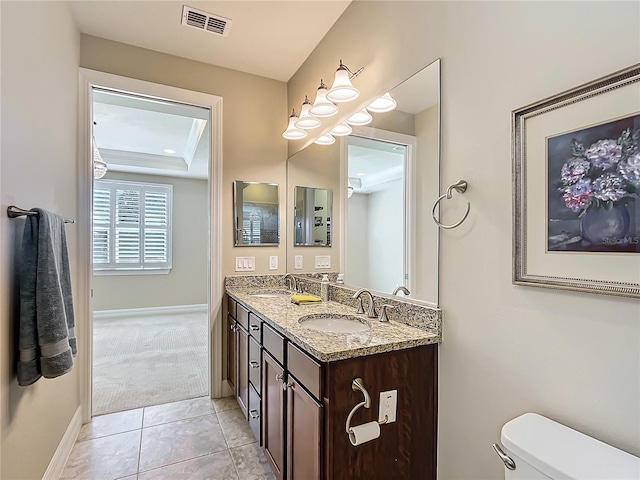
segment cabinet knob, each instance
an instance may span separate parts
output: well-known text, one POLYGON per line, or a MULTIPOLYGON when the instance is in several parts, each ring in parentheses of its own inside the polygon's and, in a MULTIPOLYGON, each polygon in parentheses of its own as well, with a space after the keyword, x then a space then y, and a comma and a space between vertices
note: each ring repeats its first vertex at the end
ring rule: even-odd
POLYGON ((283 382, 283 390, 286 390, 294 385, 293 382, 283 382))
POLYGON ((275 376, 275 380, 278 381, 280 381, 284 379, 284 374, 276 374, 275 376))
POLYGON ((251 368, 255 368, 253 369, 259 368, 260 365, 258 361, 249 361, 251 368))
POLYGON ((260 329, 259 325, 256 325, 252 324, 251 326, 250 324, 250 329, 253 331, 259 331, 260 329))
POLYGON ((236 324, 235 323, 231 325, 230 328, 231 330, 235 332, 237 328, 236 324))
POLYGON ((260 416, 257 410, 253 409, 254 410, 250 410, 250 412, 249 412, 252 419, 259 419, 260 417, 260 416))

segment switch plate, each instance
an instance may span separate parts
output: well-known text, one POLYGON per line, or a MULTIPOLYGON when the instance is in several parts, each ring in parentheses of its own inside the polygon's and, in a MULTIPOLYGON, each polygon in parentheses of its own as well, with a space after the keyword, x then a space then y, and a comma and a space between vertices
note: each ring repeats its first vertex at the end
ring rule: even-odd
POLYGON ((387 419, 387 423, 392 423, 396 421, 397 411, 397 390, 388 391, 380 392, 379 413, 379 422, 384 422, 386 415, 387 419))
POLYGON ((269 259, 269 269, 272 270, 277 270, 278 268, 278 256, 270 256, 269 259))
POLYGON ((321 268, 326 269, 331 268, 331 257, 329 256, 315 256, 315 268, 321 268))
POLYGON ((303 259, 302 255, 296 255, 294 258, 294 268, 299 270, 303 268, 303 259))
POLYGON ((235 271, 240 272, 255 271, 255 257, 236 257, 236 264, 235 271))

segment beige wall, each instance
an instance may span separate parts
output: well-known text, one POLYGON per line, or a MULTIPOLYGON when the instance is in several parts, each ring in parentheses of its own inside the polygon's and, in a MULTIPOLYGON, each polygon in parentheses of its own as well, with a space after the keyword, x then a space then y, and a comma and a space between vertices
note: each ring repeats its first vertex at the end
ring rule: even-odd
MULTIPOLYGON (((67 4, 60 2, 4 2, 0 3, 1 17, 1 68, 2 72, 0 184, 2 213, 0 217, 0 343, 1 382, 0 387, 0 454, 2 461, 0 477, 8 480, 41 478, 80 402, 78 361, 71 373, 55 379, 41 379, 30 387, 18 387, 15 377, 15 324, 17 312, 16 292, 18 287, 13 264, 25 221, 6 218, 5 207, 13 204, 26 208, 39 206, 76 219, 78 214, 77 175, 78 167, 76 159, 77 137, 79 34, 72 20, 67 4)), ((66 228, 71 266, 72 286, 75 299, 87 291, 78 281, 77 227, 69 224, 66 228)), ((77 335, 81 335, 84 319, 76 308, 77 335)))
MULTIPOLYGON (((285 253, 284 230, 281 222, 281 242, 279 247, 234 247, 233 224, 233 194, 232 185, 234 180, 255 181, 285 185, 287 145, 281 134, 287 124, 286 99, 286 83, 240 72, 82 34, 81 39, 81 67, 215 95, 223 97, 223 121, 222 262, 223 275, 234 274, 236 256, 256 256, 256 273, 285 273, 285 253), (279 255, 279 271, 269 271, 269 255, 279 255)), ((280 215, 284 219, 284 202, 281 202, 280 215)))
POLYGON ((93 275, 93 307, 95 311, 105 310, 201 304, 207 304, 208 264, 207 180, 110 172, 103 178, 108 179, 122 180, 173 185, 172 222, 172 268, 169 274, 149 275, 93 275))
POLYGON ((353 2, 287 86, 290 107, 320 78, 335 70, 336 59, 341 58, 349 65, 366 66, 356 83, 366 99, 386 90, 437 57, 442 57, 442 186, 464 178, 471 184, 464 199, 471 202, 471 216, 460 228, 442 233, 441 262, 441 301, 444 311, 444 340, 440 348, 439 397, 439 479, 495 479, 503 477, 503 469, 490 444, 500 439, 500 427, 512 417, 534 410, 640 456, 640 306, 637 300, 515 286, 511 282, 511 110, 640 62, 640 5, 636 2, 385 2, 353 2))

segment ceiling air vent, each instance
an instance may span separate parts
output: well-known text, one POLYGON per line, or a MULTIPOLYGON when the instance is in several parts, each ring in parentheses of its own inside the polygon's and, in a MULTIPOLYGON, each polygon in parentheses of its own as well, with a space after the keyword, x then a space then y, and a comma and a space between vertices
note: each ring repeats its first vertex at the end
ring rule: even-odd
POLYGON ((184 4, 182 15, 182 24, 188 26, 219 35, 224 36, 228 35, 232 20, 218 15, 214 15, 206 12, 194 9, 185 5, 184 4))

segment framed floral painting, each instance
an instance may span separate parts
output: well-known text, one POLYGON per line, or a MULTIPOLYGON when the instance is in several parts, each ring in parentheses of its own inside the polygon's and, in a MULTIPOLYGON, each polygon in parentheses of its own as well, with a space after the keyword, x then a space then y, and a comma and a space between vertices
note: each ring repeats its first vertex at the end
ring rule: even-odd
POLYGON ((517 110, 513 112, 513 247, 514 251, 513 280, 515 284, 591 292, 640 298, 640 64, 517 110))

